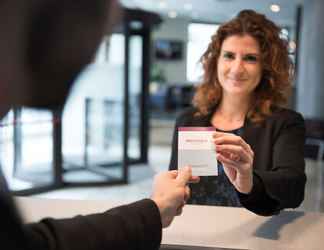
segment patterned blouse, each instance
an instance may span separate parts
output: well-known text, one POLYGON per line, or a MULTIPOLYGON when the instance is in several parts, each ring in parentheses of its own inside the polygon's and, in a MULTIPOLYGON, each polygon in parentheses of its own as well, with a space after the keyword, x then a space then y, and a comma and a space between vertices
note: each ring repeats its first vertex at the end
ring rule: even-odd
MULTIPOLYGON (((197 184, 189 184, 191 191, 191 196, 187 203, 189 204, 210 205, 225 206, 238 207, 242 207, 237 192, 234 187, 229 180, 224 171, 222 164, 218 161, 218 176, 204 176, 200 177, 200 182, 197 184)), ((231 131, 225 131, 231 133, 238 135, 242 134, 242 128, 231 131)), ((217 129, 217 131, 226 132, 219 130, 217 129)))

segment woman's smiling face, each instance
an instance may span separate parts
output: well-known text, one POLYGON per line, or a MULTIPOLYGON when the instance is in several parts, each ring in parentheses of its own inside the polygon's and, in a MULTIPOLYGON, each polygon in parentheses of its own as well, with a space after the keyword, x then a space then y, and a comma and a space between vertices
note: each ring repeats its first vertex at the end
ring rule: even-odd
POLYGON ((260 47, 258 41, 249 35, 233 35, 228 37, 223 41, 220 55, 218 59, 217 73, 218 79, 223 91, 223 95, 229 96, 228 95, 240 97, 249 97, 258 85, 262 76, 262 68, 260 47))

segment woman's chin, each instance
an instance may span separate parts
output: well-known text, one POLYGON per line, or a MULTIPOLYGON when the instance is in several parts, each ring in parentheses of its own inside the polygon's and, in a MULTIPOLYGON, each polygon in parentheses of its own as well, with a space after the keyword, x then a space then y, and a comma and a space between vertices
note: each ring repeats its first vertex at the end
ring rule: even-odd
POLYGON ((251 94, 249 93, 244 89, 236 87, 234 88, 228 89, 225 91, 228 95, 239 96, 247 96, 251 94))

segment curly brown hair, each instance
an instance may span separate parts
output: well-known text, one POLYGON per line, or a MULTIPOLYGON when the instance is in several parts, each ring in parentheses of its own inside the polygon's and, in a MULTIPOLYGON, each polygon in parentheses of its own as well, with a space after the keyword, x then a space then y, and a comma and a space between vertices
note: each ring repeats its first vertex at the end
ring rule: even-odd
POLYGON ((251 10, 242 10, 235 18, 220 26, 216 33, 211 37, 211 41, 201 59, 204 70, 203 81, 198 87, 193 100, 193 104, 198 110, 197 115, 205 115, 215 110, 222 97, 222 89, 217 77, 217 62, 220 54, 223 41, 230 36, 235 35, 250 35, 259 42, 261 53, 262 77, 260 83, 255 90, 255 97, 246 118, 254 122, 260 122, 264 120, 266 116, 270 115, 274 108, 286 104, 289 91, 291 86, 292 76, 292 63, 289 57, 288 50, 288 42, 280 37, 281 29, 275 24, 263 15, 251 10))

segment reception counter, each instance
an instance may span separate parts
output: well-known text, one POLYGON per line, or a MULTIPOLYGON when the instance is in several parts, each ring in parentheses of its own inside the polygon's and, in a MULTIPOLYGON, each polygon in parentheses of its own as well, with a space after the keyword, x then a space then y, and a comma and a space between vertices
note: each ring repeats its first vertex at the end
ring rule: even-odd
MULTIPOLYGON (((266 217, 258 216, 243 208, 233 208, 209 206, 202 206, 186 205, 183 211, 183 214, 175 219, 171 226, 163 231, 162 244, 212 247, 233 249, 266 250, 311 250, 324 249, 324 214, 320 213, 308 213, 297 211, 284 211, 279 215, 271 217, 266 217)), ((61 218, 73 216, 79 214, 87 214, 97 212, 102 212, 110 208, 119 204, 106 201, 88 201, 66 200, 43 199, 37 198, 16 198, 17 204, 21 211, 26 222, 32 222, 48 216, 56 218, 61 218)), ((185 248, 186 249, 196 249, 194 248, 185 248)))

